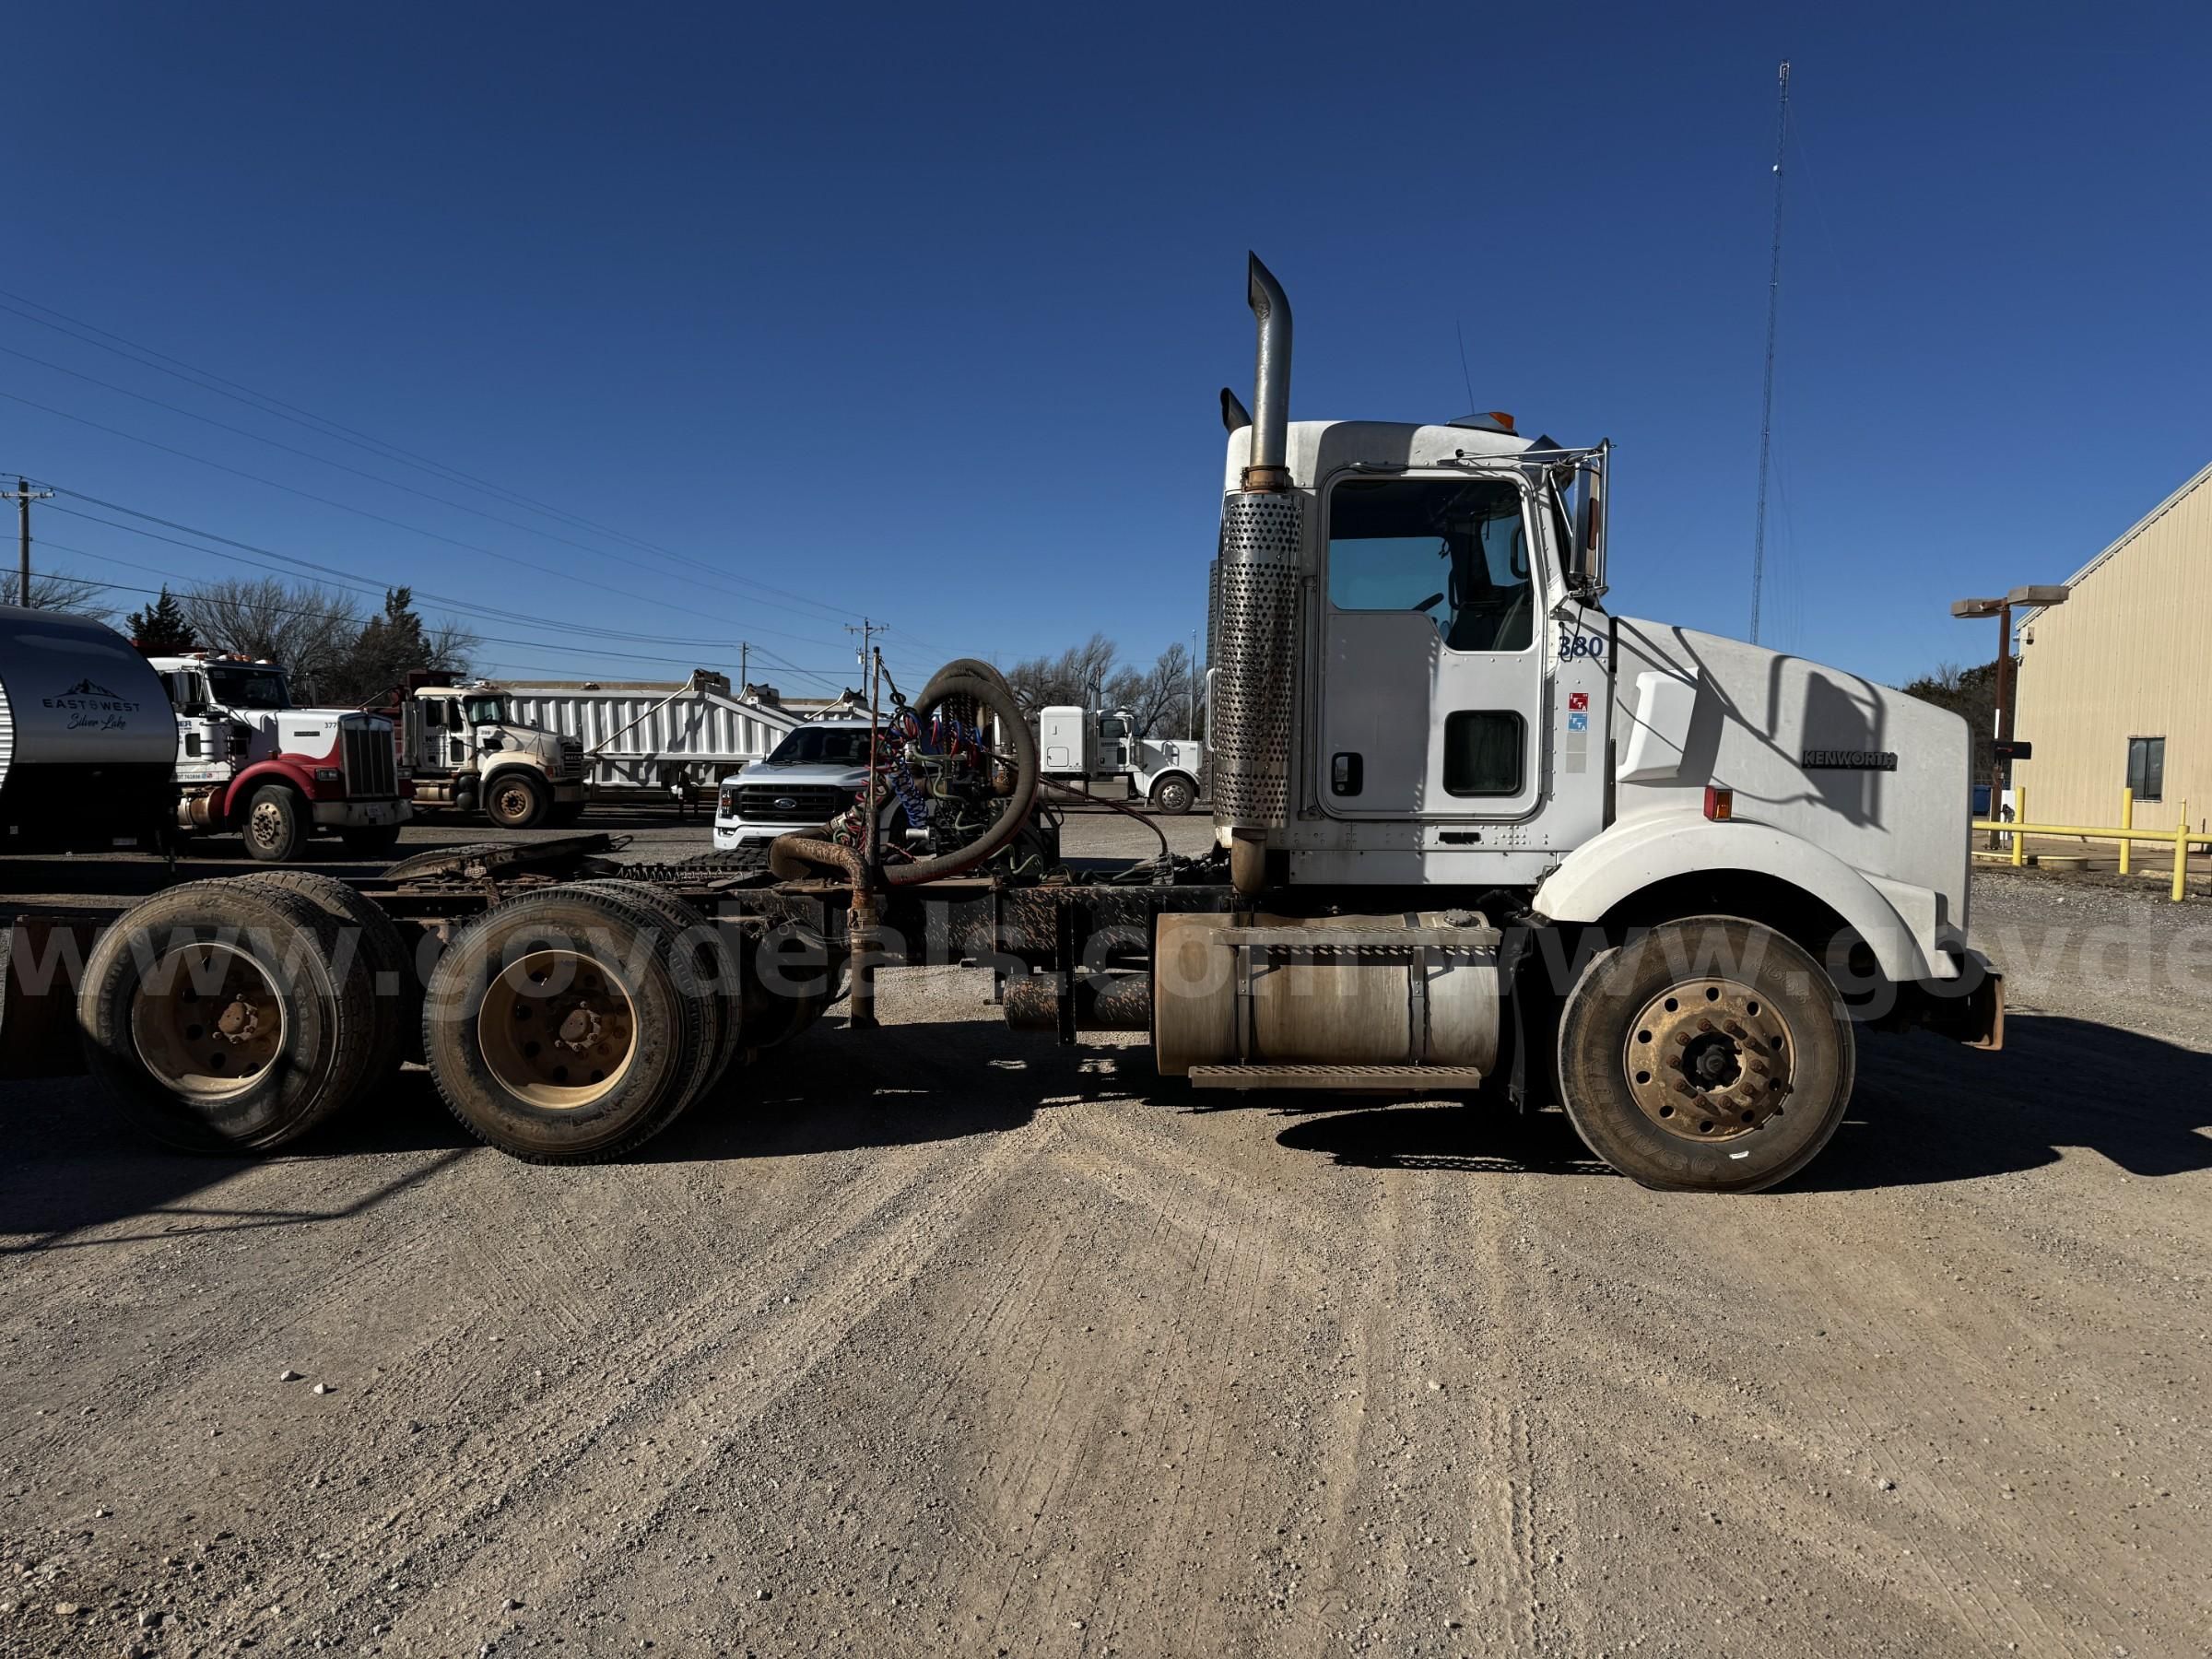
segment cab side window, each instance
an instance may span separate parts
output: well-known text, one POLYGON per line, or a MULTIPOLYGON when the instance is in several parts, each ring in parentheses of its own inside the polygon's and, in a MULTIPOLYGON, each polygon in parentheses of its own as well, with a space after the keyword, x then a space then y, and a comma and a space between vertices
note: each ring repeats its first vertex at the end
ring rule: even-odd
POLYGON ((1328 500, 1328 584, 1331 604, 1341 611, 1415 610, 1431 618, 1446 648, 1457 652, 1520 652, 1529 648, 1535 638, 1535 593, 1522 493, 1512 482, 1500 479, 1353 479, 1337 483, 1328 500))

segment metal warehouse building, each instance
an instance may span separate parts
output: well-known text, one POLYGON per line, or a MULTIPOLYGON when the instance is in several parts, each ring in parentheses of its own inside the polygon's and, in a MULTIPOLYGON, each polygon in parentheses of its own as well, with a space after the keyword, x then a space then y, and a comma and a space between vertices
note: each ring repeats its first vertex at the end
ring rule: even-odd
POLYGON ((2033 822, 2116 826, 2124 788, 2136 788, 2135 826, 2143 830, 2174 829, 2184 801, 2192 828, 2202 828, 2212 814, 2212 465, 2208 465, 2075 574, 2065 604, 2020 618, 2016 735, 2032 745, 2032 759, 2016 764, 2015 781, 2027 789, 2026 816, 2033 822))

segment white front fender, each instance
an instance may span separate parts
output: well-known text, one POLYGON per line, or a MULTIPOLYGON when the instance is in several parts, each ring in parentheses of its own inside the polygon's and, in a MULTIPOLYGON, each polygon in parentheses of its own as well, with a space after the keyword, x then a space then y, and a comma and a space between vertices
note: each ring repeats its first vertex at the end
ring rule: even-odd
POLYGON ((1747 872, 1777 879, 1817 899, 1832 910, 1867 943, 1886 977, 1900 982, 1948 976, 1936 948, 1942 910, 1936 894, 1884 882, 1925 917, 1924 939, 1868 877, 1809 841, 1771 826, 1747 821, 1712 821, 1698 813, 1668 811, 1643 815, 1615 825, 1571 852, 1535 894, 1533 908, 1541 916, 1556 922, 1594 923, 1641 890, 1676 877, 1747 872))

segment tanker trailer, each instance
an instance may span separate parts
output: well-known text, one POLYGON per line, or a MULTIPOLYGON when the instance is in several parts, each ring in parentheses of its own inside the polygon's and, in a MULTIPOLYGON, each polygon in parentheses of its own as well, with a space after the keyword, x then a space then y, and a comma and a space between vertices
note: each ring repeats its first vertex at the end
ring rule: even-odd
POLYGON ((124 637, 97 620, 43 609, 0 606, 0 851, 159 845, 174 810, 177 728, 167 695, 151 665, 124 637))

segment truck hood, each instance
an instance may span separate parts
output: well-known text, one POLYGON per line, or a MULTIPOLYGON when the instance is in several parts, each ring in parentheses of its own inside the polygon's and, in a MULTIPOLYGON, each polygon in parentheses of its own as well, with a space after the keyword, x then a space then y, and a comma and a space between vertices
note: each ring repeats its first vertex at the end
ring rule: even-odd
POLYGON ((839 786, 858 790, 866 782, 867 768, 825 763, 774 764, 762 760, 749 763, 728 781, 740 784, 787 786, 839 786))
POLYGON ((1618 622, 1613 728, 1617 822, 1650 812, 1700 809, 1707 784, 1731 789, 1736 819, 1769 824, 1815 844, 1866 876, 1939 894, 1949 922, 1964 929, 1970 862, 1971 741, 1964 719, 1888 687, 1791 654, 1663 623, 1625 618, 1618 622))

